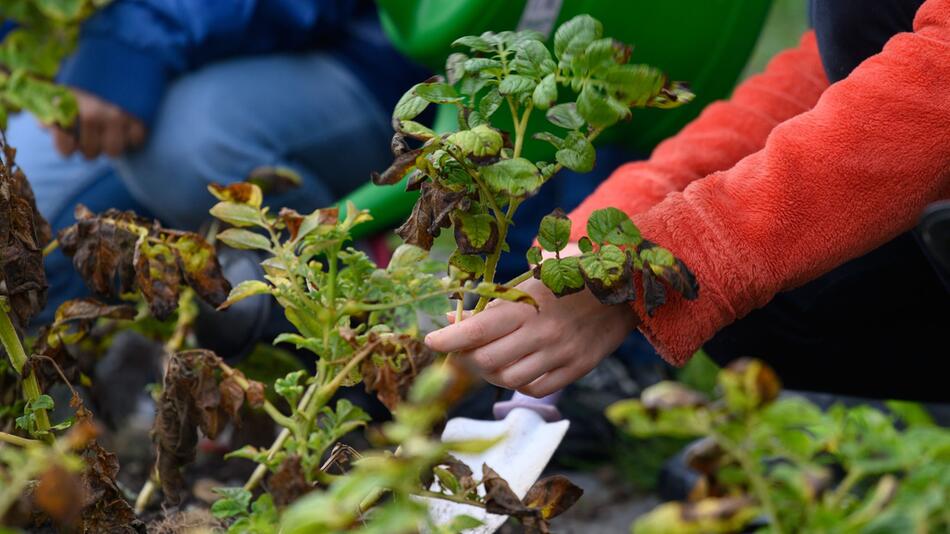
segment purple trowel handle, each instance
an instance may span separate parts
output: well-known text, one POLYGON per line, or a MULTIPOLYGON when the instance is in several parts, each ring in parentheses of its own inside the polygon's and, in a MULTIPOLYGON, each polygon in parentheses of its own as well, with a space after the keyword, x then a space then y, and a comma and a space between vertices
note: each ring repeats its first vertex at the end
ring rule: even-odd
POLYGON ((498 420, 504 419, 514 408, 525 408, 534 411, 542 417, 546 422, 554 422, 563 419, 556 405, 561 395, 562 391, 558 391, 541 398, 536 398, 516 392, 510 400, 495 403, 493 409, 493 415, 498 420))

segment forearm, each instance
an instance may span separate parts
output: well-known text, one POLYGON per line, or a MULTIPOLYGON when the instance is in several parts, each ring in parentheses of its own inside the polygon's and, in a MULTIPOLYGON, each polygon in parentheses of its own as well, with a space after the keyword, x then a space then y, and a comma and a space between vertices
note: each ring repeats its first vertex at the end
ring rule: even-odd
POLYGON ((912 227, 925 204, 950 196, 950 99, 946 98, 946 82, 950 75, 950 0, 929 0, 919 11, 914 32, 896 35, 880 53, 866 61, 846 79, 829 88, 814 109, 780 125, 770 135, 764 149, 742 160, 732 169, 709 176, 670 196, 653 208, 633 217, 645 236, 669 249, 694 270, 700 285, 700 298, 689 303, 675 296, 651 318, 642 313, 643 329, 666 358, 680 364, 719 329, 769 301, 777 292, 795 287, 875 248, 912 227))

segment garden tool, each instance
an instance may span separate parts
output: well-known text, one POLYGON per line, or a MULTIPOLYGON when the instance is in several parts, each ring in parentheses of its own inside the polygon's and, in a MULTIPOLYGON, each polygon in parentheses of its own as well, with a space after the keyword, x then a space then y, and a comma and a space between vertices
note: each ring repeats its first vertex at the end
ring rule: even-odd
MULTIPOLYGON (((511 400, 495 403, 493 411, 496 421, 485 421, 458 417, 448 421, 441 437, 444 442, 501 438, 499 442, 484 452, 468 454, 460 453, 454 455, 469 467, 478 479, 481 475, 483 463, 488 465, 504 479, 518 498, 523 498, 532 485, 536 482, 562 440, 569 426, 556 407, 556 403, 561 395, 560 391, 542 398, 536 399, 516 392, 511 400)), ((468 515, 482 521, 482 526, 463 531, 467 534, 492 534, 507 520, 507 516, 490 514, 483 508, 437 499, 426 499, 431 517, 436 524, 445 525, 458 515, 468 515)))

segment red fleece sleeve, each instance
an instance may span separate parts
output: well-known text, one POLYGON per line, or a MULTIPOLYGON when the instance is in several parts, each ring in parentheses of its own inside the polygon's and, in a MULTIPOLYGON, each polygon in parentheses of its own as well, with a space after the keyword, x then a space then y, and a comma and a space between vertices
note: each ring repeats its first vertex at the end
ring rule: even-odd
POLYGON ((828 88, 813 109, 777 126, 768 137, 765 147, 730 169, 693 182, 682 193, 672 193, 661 203, 633 218, 646 237, 670 249, 695 271, 700 285, 699 299, 688 302, 676 296, 650 319, 638 304, 644 332, 664 357, 679 365, 721 328, 768 302, 777 292, 795 287, 875 248, 912 227, 924 206, 950 194, 950 0, 927 0, 918 11, 912 32, 896 34, 878 55, 868 58, 845 79, 828 88))
POLYGON ((669 193, 682 190, 690 183, 713 172, 729 169, 744 157, 761 149, 772 129, 780 123, 812 108, 828 84, 822 67, 813 31, 802 36, 799 47, 782 52, 772 59, 763 73, 752 77, 736 88, 730 100, 713 103, 679 133, 659 145, 648 160, 629 163, 620 167, 589 197, 571 214, 575 239, 583 235, 586 221, 592 211, 608 206, 616 207, 632 215, 646 210, 659 202, 669 193))

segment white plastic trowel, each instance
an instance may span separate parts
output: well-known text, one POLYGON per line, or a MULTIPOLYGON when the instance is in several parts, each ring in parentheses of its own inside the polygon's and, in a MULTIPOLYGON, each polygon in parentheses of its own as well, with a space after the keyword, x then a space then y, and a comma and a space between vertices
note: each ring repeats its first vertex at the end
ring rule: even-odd
MULTIPOLYGON (((556 407, 560 392, 538 399, 515 392, 512 400, 496 403, 493 410, 496 421, 486 421, 467 418, 454 418, 448 421, 441 437, 443 441, 458 441, 504 437, 502 441, 482 453, 474 454, 453 454, 478 476, 482 473, 482 465, 486 464, 498 473, 509 485, 518 498, 522 498, 538 479, 562 440, 569 426, 569 422, 562 418, 556 407)), ((507 520, 507 516, 490 514, 483 508, 437 499, 425 499, 429 507, 431 517, 437 525, 448 525, 454 517, 464 514, 480 520, 483 526, 463 531, 467 534, 492 534, 507 520)), ((479 487, 479 492, 483 493, 485 488, 479 487)))

